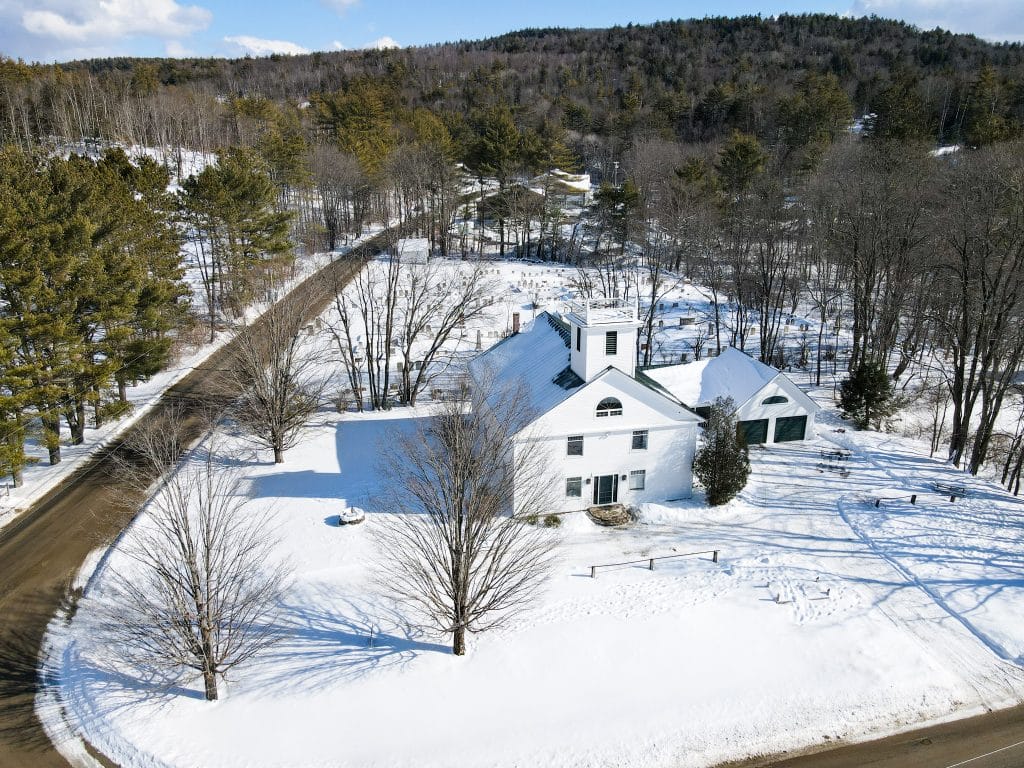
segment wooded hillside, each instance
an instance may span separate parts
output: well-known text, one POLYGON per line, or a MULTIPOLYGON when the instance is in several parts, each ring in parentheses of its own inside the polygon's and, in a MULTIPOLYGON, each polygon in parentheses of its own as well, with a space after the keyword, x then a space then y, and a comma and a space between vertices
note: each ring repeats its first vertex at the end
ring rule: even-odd
POLYGON ((318 53, 292 57, 168 60, 100 59, 57 66, 24 66, 8 61, 0 64, 0 137, 6 140, 70 133, 158 145, 177 136, 197 150, 251 141, 256 123, 270 112, 263 99, 289 112, 306 101, 316 104, 345 95, 342 111, 355 112, 366 126, 377 119, 399 134, 408 133, 416 108, 424 107, 442 120, 465 155, 475 113, 507 104, 519 128, 565 130, 570 148, 590 167, 640 138, 656 137, 687 142, 717 141, 737 129, 772 144, 786 129, 787 103, 809 75, 834 77, 858 116, 871 112, 909 122, 900 129, 941 144, 972 139, 977 110, 1007 122, 1007 131, 1017 132, 1024 114, 1024 49, 1018 44, 993 45, 968 35, 919 30, 904 23, 873 18, 854 19, 823 15, 782 16, 772 19, 753 17, 674 21, 599 30, 528 29, 485 40, 397 50, 318 53))

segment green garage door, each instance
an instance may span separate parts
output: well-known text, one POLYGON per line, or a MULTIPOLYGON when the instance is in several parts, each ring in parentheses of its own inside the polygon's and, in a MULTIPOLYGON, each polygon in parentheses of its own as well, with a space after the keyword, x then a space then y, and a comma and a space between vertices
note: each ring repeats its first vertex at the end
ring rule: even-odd
POLYGON ((745 441, 747 445, 764 444, 767 440, 769 419, 758 420, 740 421, 737 425, 737 433, 739 438, 745 441))
POLYGON ((804 439, 806 429, 807 415, 787 417, 777 418, 775 423, 774 442, 799 441, 804 439))

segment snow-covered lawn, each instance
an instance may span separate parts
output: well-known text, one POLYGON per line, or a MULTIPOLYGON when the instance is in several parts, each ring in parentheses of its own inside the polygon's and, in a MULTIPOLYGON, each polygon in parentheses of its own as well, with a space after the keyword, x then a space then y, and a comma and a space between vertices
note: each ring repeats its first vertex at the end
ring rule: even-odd
MULTIPOLYGON (((555 572, 532 610, 502 630, 474 637, 466 658, 451 656, 444 637, 412 631, 377 587, 375 533, 388 510, 381 508, 377 455, 430 409, 357 415, 325 413, 280 467, 237 447, 252 497, 251 515, 271 515, 297 573, 287 599, 287 639, 234 675, 219 703, 204 703, 197 680, 163 691, 124 673, 92 626, 106 590, 102 569, 67 627, 59 628, 52 662, 70 724, 122 766, 667 766, 682 768, 836 739, 856 739, 918 722, 1017 701, 1024 692, 1020 614, 1024 606, 1024 505, 997 489, 928 459, 909 441, 875 433, 835 432, 838 420, 825 418, 816 441, 754 451, 754 473, 744 494, 725 508, 707 509, 699 501, 645 507, 642 522, 621 530, 599 528, 577 512, 560 529, 555 572), (706 555, 603 570, 590 579, 590 565, 710 549, 721 551, 717 565, 706 555), (953 504, 933 491, 938 479, 970 485, 972 495, 953 504), (830 469, 819 452, 843 447, 852 451, 846 477, 830 469), (364 525, 336 526, 343 499, 369 511, 364 525), (918 504, 874 499, 918 494, 918 504)), ((125 566, 116 550, 103 568, 125 566)))
MULTIPOLYGON (((46 449, 36 435, 31 435, 26 443, 26 453, 32 461, 24 470, 24 481, 22 487, 14 488, 9 477, 0 478, 0 529, 10 523, 33 504, 83 466, 88 459, 114 440, 153 406, 163 393, 192 372, 230 339, 230 331, 220 331, 214 342, 184 349, 175 361, 147 381, 128 387, 127 394, 132 410, 124 417, 107 421, 98 429, 90 421, 85 430, 85 442, 77 446, 62 442, 60 463, 54 466, 48 465, 46 449)), ((382 226, 367 227, 362 237, 337 253, 319 253, 298 257, 292 275, 281 284, 277 298, 281 298, 304 279, 350 249, 380 233, 382 226)), ((193 300, 201 306, 202 295, 195 269, 191 267, 186 272, 186 281, 192 292, 193 300)), ((269 307, 268 303, 260 302, 247 309, 244 321, 250 323, 269 307)), ((67 438, 66 426, 62 435, 67 438)))
MULTIPOLYGON (((282 538, 280 551, 297 569, 286 603, 285 640, 232 677, 219 703, 204 703, 197 680, 166 691, 133 677, 112 657, 94 624, 108 587, 107 569, 127 566, 117 549, 100 565, 70 625, 55 621, 48 671, 60 684, 41 714, 51 726, 62 707, 71 726, 124 766, 673 766, 699 766, 836 739, 855 739, 932 719, 1014 702, 1024 694, 1024 632, 1015 620, 1024 606, 1024 506, 998 489, 927 458, 927 446, 887 434, 849 432, 827 411, 812 442, 754 451, 752 480, 740 498, 724 508, 706 509, 700 501, 645 507, 641 522, 623 530, 600 529, 579 513, 563 518, 553 575, 533 609, 502 630, 472 638, 468 657, 451 657, 446 638, 418 631, 380 592, 374 534, 384 518, 378 457, 399 432, 430 416, 430 403, 418 409, 364 414, 323 412, 282 466, 268 464, 235 437, 228 450, 241 461, 252 500, 249 514, 270 516, 282 538), (590 579, 590 565, 713 549, 720 551, 718 564, 705 555, 606 569, 590 579), (363 525, 338 527, 338 515, 347 504, 368 510, 363 525), (935 481, 969 486, 969 496, 954 503, 935 491, 935 481), (838 463, 821 455, 841 448, 852 454, 838 463)), ((496 261, 488 268, 496 304, 449 345, 456 355, 472 354, 479 338, 486 347, 508 332, 516 311, 525 325, 542 309, 560 310, 571 294, 573 268, 496 261)), ((705 325, 712 306, 699 287, 680 283, 657 312, 654 362, 675 361, 705 325)), ((802 335, 808 320, 796 317, 791 326, 791 345, 802 335)))

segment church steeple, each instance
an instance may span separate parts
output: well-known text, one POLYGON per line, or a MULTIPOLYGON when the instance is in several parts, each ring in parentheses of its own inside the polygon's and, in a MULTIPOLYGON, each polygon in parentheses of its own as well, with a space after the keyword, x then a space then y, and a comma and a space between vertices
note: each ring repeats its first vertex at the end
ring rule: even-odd
POLYGON ((570 326, 570 367, 585 383, 609 366, 613 366, 631 376, 635 375, 636 341, 639 325, 637 305, 633 302, 615 298, 611 299, 585 299, 571 303, 566 318, 570 326))

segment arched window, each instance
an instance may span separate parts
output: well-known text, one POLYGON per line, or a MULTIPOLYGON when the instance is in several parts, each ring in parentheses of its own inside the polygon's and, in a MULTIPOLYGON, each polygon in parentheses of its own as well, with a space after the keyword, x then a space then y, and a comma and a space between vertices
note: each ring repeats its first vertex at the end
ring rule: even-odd
POLYGON ((596 411, 597 417, 617 416, 621 416, 623 412, 621 402, 615 398, 604 398, 598 405, 596 411))
POLYGON ((776 395, 767 398, 762 401, 762 405, 767 405, 780 404, 789 402, 788 398, 780 395, 776 395))

